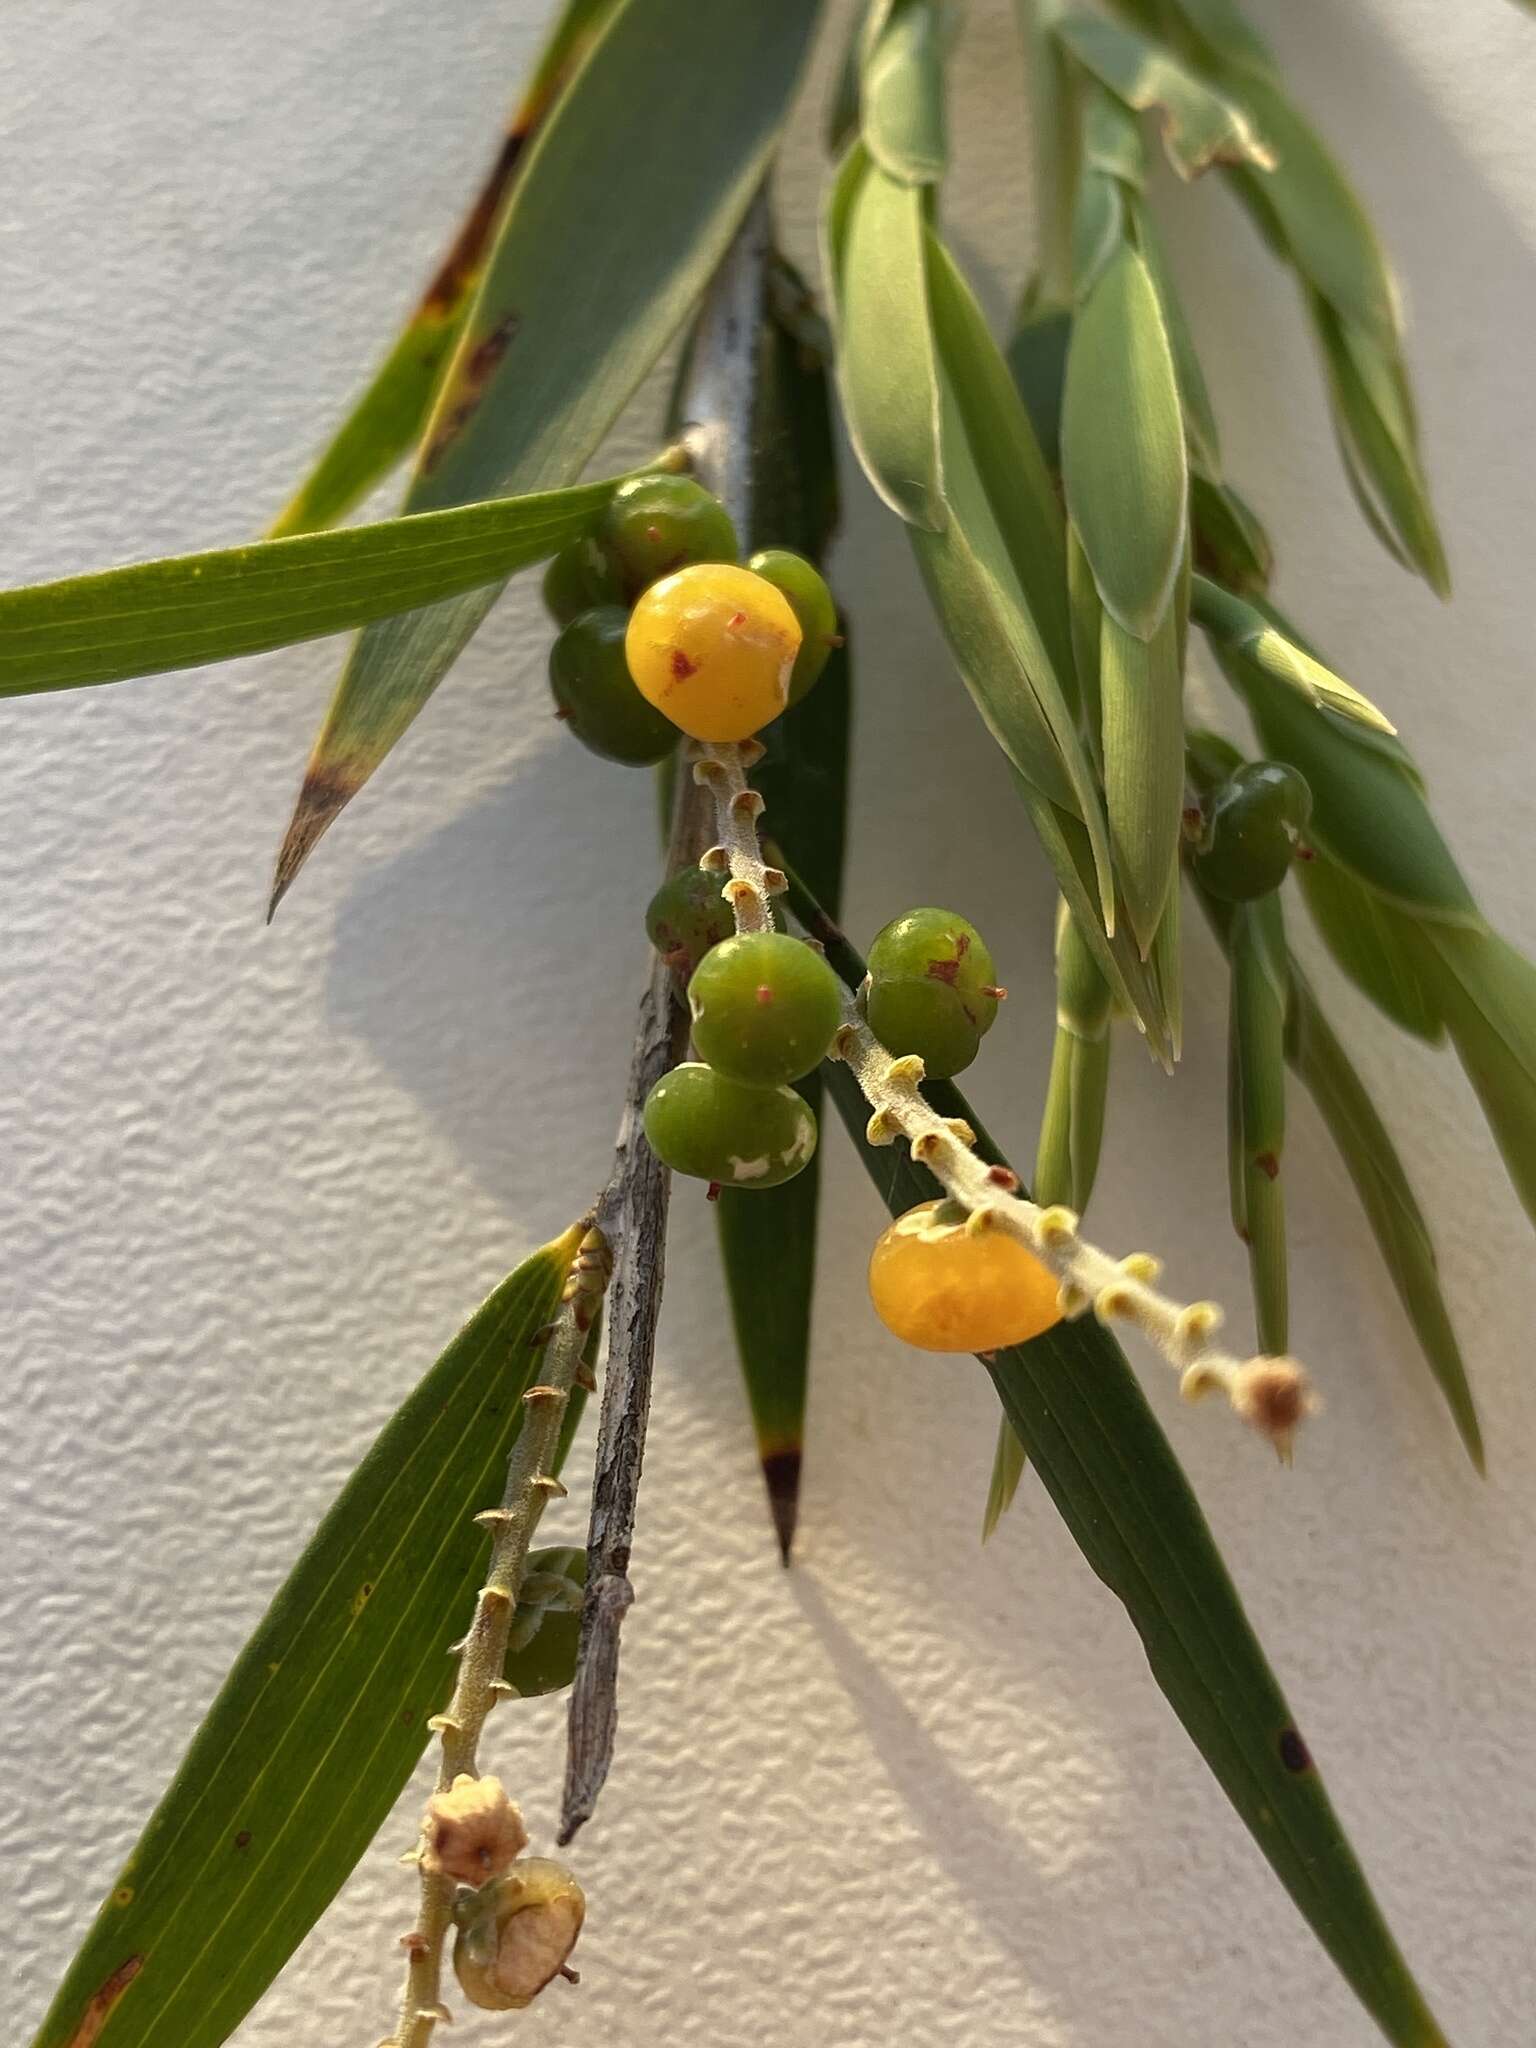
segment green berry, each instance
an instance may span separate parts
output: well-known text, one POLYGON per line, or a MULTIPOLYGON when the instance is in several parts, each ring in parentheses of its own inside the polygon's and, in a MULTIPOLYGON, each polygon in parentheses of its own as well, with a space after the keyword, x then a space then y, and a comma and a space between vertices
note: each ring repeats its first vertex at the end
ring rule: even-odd
POLYGON ((1243 764, 1205 801, 1206 827, 1191 864, 1198 879, 1212 894, 1228 901, 1248 901, 1270 893, 1284 881, 1311 814, 1311 792, 1304 778, 1286 763, 1262 761, 1243 764))
POLYGON ((780 933, 764 932, 731 937, 707 952, 687 987, 695 1045, 701 1057, 732 1080, 763 1086, 792 1081, 813 1070, 826 1055, 841 1020, 841 986, 823 957, 803 942, 780 933))
POLYGON ((654 948, 685 974, 691 975, 711 948, 732 937, 735 929, 732 911, 723 894, 723 876, 696 867, 683 870, 668 880, 654 893, 646 912, 646 928, 654 948))
POLYGON ((678 738, 676 727, 642 697, 631 678, 623 649, 629 615, 619 606, 602 606, 585 611, 565 626, 550 648, 549 681, 559 711, 581 742, 607 759, 638 765, 656 763, 670 753, 678 738))
POLYGON ((636 600, 654 581, 683 567, 702 562, 736 563, 739 544, 732 520, 717 499, 693 478, 660 473, 630 479, 618 486, 600 518, 597 534, 629 599, 636 600))
POLYGON ((790 707, 799 702, 817 680, 839 636, 838 617, 829 587, 813 564, 800 555, 781 549, 766 549, 753 555, 746 566, 780 590, 791 606, 802 629, 802 643, 792 671, 787 700, 790 707))
POLYGON ((672 1170, 726 1186, 758 1190, 778 1185, 798 1174, 814 1154, 817 1140, 816 1118, 807 1104, 789 1087, 757 1087, 738 1082, 700 1062, 677 1066, 652 1088, 644 1106, 645 1135, 659 1159, 672 1170))
POLYGON ((864 1000, 871 1030, 892 1053, 921 1057, 929 1076, 946 1079, 970 1065, 995 1018, 999 997, 991 954, 974 925, 952 912, 921 907, 888 923, 873 941, 868 958, 870 980, 864 1000))
POLYGON ((595 606, 622 603, 623 593, 618 574, 605 552, 590 536, 569 544, 550 559, 543 579, 542 592, 545 606, 559 625, 565 625, 595 606))

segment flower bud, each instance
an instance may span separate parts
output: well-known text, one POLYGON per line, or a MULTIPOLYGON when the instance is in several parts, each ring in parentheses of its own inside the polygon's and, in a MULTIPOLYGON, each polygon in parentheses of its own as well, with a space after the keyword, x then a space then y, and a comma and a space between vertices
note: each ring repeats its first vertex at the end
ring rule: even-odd
POLYGON ((586 1906, 582 1889, 565 1866, 548 1859, 526 1858, 514 1864, 505 1876, 459 1898, 453 1912, 459 1931, 453 1955, 454 1971, 467 1998, 479 2007, 495 2010, 522 2009, 558 1974, 568 1974, 564 1966, 581 1930, 586 1906))
POLYGON ((423 1831, 422 1864, 429 1873, 439 1874, 476 1887, 501 1875, 527 1845, 527 1835, 519 1811, 495 1776, 476 1778, 460 1773, 448 1792, 435 1795, 428 1804, 423 1831))

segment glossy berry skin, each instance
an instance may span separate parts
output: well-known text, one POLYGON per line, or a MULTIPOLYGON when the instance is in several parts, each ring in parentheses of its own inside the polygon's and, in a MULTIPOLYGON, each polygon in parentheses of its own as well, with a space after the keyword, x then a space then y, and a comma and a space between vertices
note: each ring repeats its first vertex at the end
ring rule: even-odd
POLYGON ((727 1187, 760 1190, 782 1184, 800 1172, 816 1152, 817 1120, 808 1105, 790 1087, 749 1087, 700 1062, 676 1066, 652 1088, 644 1106, 645 1135, 658 1158, 672 1170, 727 1187))
POLYGON ((819 677, 839 636, 838 618, 830 589, 814 565, 799 554, 780 549, 767 549, 752 555, 746 566, 779 589, 787 599, 802 629, 802 643, 790 679, 787 703, 792 706, 801 700, 819 677))
POLYGON ((1311 814, 1310 786, 1295 769, 1283 763, 1263 761, 1244 763, 1206 801, 1206 828, 1191 862, 1197 878, 1211 893, 1229 902, 1249 901, 1270 893, 1284 882, 1311 814))
POLYGON ((658 472, 619 484, 598 522, 597 536, 627 597, 632 601, 658 579, 687 565, 702 562, 737 563, 740 549, 733 522, 719 501, 695 479, 658 472))
POLYGON ((619 575, 604 550, 590 537, 569 544, 550 560, 543 579, 542 592, 546 607, 558 624, 565 625, 594 606, 621 604, 624 594, 619 575))
POLYGON ((919 1349, 944 1352, 986 1352, 1027 1341, 1054 1326, 1062 1318, 1057 1300, 1059 1283, 1049 1269, 1019 1240, 997 1227, 973 1235, 965 1229, 964 1212, 948 1201, 932 1201, 904 1213, 878 1239, 869 1264, 869 1290, 878 1316, 895 1335, 919 1349))
POLYGON ((733 565, 698 564, 661 579, 642 595, 631 614, 625 647, 631 675, 642 695, 681 730, 696 739, 724 744, 748 739, 784 711, 791 674, 801 646, 801 627, 784 595, 752 571, 733 565))
POLYGON ((870 980, 864 999, 870 1028, 894 1055, 918 1055, 932 1078, 950 1077, 970 1065, 996 1016, 998 1004, 992 957, 976 928, 957 913, 921 907, 887 923, 871 945, 868 957, 870 980))
POLYGON ((841 1020, 841 985, 823 957, 800 940, 773 931, 730 937, 707 953, 687 986, 694 1043, 701 1058, 730 1078, 760 1086, 791 1082, 813 1070, 826 1055, 841 1020))
POLYGON ((620 606, 602 606, 585 611, 565 626, 550 648, 549 681, 558 708, 574 734, 591 750, 611 760, 639 766, 663 760, 676 743, 676 729, 641 696, 630 675, 624 651, 628 617, 620 606))

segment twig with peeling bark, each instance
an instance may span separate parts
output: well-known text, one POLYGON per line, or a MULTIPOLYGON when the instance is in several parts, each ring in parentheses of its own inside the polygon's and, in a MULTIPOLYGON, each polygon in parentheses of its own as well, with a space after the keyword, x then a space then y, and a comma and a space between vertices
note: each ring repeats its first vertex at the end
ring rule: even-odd
MULTIPOLYGON (((650 1401, 655 1332, 660 1303, 670 1176, 644 1142, 639 1119, 648 1090, 683 1054, 689 1029, 670 965, 658 958, 642 1003, 612 1176, 597 1213, 616 1250, 577 1667, 569 1705, 567 1763, 558 1841, 564 1846, 590 1817, 608 1772, 616 1738, 619 1628, 634 1598, 628 1570, 650 1401)), ((696 474, 722 500, 742 534, 750 531, 750 462, 758 335, 772 238, 766 196, 759 194, 714 277, 697 325, 682 406, 683 436, 696 474)), ((707 830, 708 799, 692 777, 681 774, 677 782, 667 875, 700 858, 707 830)))

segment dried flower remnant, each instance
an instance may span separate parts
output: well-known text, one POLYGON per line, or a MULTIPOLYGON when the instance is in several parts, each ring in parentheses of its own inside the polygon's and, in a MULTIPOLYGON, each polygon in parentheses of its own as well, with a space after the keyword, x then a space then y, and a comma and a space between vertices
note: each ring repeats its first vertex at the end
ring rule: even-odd
POLYGON ((519 1811, 496 1776, 477 1777, 464 1773, 456 1777, 449 1791, 438 1793, 429 1801, 423 1826, 421 1859, 424 1870, 475 1886, 500 1876, 527 1846, 527 1834, 519 1811))
POLYGON ((566 1963, 584 1924, 585 1900, 581 1886, 563 1864, 547 1859, 529 1858, 514 1864, 505 1876, 455 1902, 454 1917, 459 1929, 454 1951, 454 1970, 463 1991, 473 2004, 492 2011, 524 2009, 558 1974, 575 1980, 566 1963))

